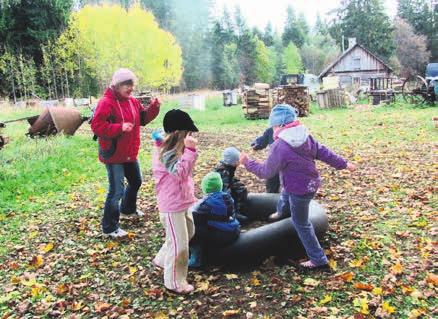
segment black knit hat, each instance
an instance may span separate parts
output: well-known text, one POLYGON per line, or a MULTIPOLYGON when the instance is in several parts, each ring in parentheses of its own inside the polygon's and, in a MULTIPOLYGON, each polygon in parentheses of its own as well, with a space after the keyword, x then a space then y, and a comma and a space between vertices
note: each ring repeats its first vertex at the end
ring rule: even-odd
POLYGON ((194 124, 194 123, 189 114, 181 110, 177 109, 172 109, 165 114, 163 121, 163 126, 166 133, 171 133, 178 130, 183 130, 193 132, 199 132, 198 128, 194 124))

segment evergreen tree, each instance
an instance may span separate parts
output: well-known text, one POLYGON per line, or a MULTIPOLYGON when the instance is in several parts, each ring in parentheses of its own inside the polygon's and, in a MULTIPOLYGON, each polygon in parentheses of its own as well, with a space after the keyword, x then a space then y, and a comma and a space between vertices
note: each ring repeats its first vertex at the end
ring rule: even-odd
POLYGON ((73 0, 42 0, 38 1, 28 0, 21 0, 19 1, 2 1, 0 5, 0 43, 1 43, 16 53, 21 52, 24 56, 32 58, 35 62, 37 66, 41 65, 43 59, 42 56, 41 45, 50 40, 55 40, 65 28, 72 8, 73 0))
POLYGON ((285 25, 282 37, 283 43, 285 47, 289 45, 290 42, 293 42, 296 46, 300 47, 304 44, 305 40, 305 35, 304 31, 295 15, 294 11, 292 6, 287 6, 287 16, 285 25))
POLYGON ((394 51, 394 44, 392 35, 393 31, 389 17, 385 14, 383 4, 381 0, 346 0, 343 4, 337 11, 337 16, 333 24, 330 29, 330 33, 335 40, 341 45, 341 34, 346 38, 351 37, 356 38, 358 43, 363 45, 375 54, 387 60, 391 56, 394 51))
POLYGON ((271 47, 274 43, 274 34, 273 30, 272 23, 269 21, 266 26, 263 34, 262 38, 261 38, 266 46, 271 47))

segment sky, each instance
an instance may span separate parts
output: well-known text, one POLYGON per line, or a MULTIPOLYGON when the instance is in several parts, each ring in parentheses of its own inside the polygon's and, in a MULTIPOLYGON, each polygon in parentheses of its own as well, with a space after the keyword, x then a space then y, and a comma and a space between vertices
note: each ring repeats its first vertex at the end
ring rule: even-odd
MULTIPOLYGON (((216 11, 220 15, 226 5, 230 11, 234 12, 235 5, 239 5, 244 16, 251 27, 256 26, 263 30, 269 20, 276 30, 282 31, 286 17, 286 9, 289 4, 295 9, 296 14, 303 12, 309 24, 313 25, 319 11, 321 18, 329 19, 328 13, 332 10, 340 6, 340 0, 216 0, 216 11)), ((390 17, 395 16, 397 7, 397 0, 383 0, 385 4, 386 12, 390 17)))

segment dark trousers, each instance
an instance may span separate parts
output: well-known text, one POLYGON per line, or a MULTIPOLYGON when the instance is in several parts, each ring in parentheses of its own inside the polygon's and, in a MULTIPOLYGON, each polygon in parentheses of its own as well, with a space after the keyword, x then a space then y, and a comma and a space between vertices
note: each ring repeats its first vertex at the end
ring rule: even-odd
POLYGON ((266 186, 266 192, 269 193, 279 193, 280 189, 280 179, 278 174, 273 177, 268 179, 267 179, 265 184, 266 186))
POLYGON ((227 246, 231 244, 238 239, 240 232, 237 228, 234 232, 227 232, 218 230, 211 227, 199 226, 195 228, 195 234, 191 241, 190 240, 190 245, 194 245, 201 246, 203 252, 209 249, 213 249, 227 246))
POLYGON ((108 175, 109 187, 104 208, 104 213, 102 221, 102 229, 104 233, 110 233, 116 230, 119 226, 120 211, 126 214, 132 214, 136 212, 137 194, 142 182, 140 169, 138 161, 119 164, 106 164, 107 174, 108 175), (128 183, 127 187, 125 187, 125 177, 128 183))

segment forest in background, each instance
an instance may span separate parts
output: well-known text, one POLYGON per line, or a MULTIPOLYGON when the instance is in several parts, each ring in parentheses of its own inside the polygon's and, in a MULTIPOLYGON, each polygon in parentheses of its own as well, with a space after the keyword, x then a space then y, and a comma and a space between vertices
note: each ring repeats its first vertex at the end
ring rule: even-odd
POLYGON ((76 97, 97 96, 108 83, 112 72, 119 67, 129 67, 139 76, 139 90, 182 91, 202 88, 231 89, 243 84, 250 85, 256 82, 276 84, 282 74, 303 72, 317 75, 340 54, 343 46, 342 40, 351 37, 390 64, 398 75, 405 76, 415 73, 423 74, 426 63, 438 60, 438 9, 431 6, 428 0, 399 0, 397 17, 391 20, 385 12, 382 0, 343 0, 328 21, 317 15, 315 25, 309 25, 304 15, 289 5, 283 30, 277 32, 269 22, 263 30, 249 26, 239 7, 230 10, 226 8, 218 15, 213 14, 214 0, 120 0, 116 1, 76 0, 0 0, 0 96, 15 100, 39 97, 53 99, 76 97))

